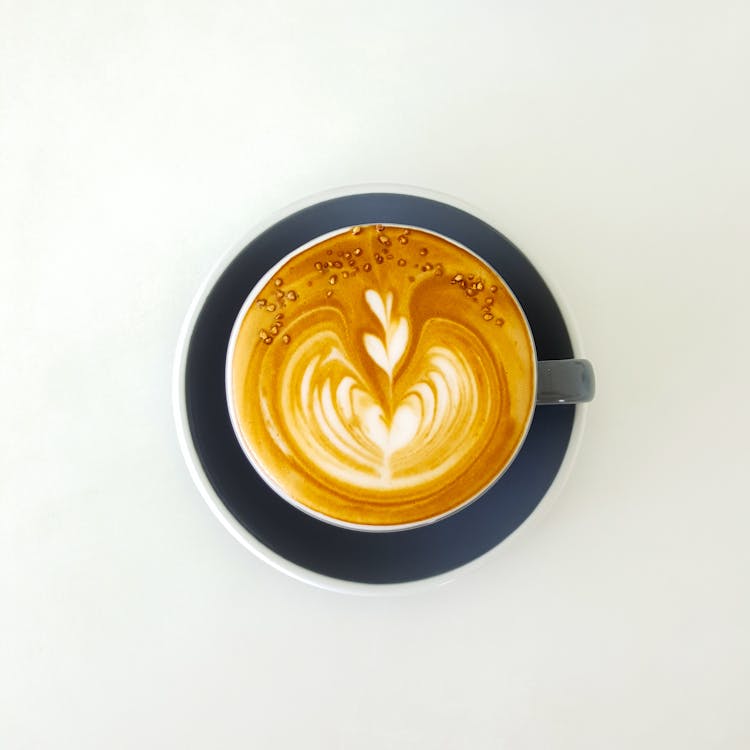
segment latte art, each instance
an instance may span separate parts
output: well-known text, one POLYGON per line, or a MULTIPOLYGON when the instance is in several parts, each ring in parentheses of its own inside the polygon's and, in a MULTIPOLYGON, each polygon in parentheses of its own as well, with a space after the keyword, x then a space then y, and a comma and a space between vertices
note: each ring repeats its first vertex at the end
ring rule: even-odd
MULTIPOLYGON (((365 291, 366 300, 382 325, 383 338, 371 333, 363 333, 364 350, 385 376, 378 385, 365 367, 359 367, 354 353, 347 344, 345 329, 332 319, 330 329, 311 334, 302 340, 291 355, 280 380, 284 420, 296 452, 304 453, 323 472, 357 488, 373 490, 410 490, 451 472, 472 444, 467 441, 489 416, 491 373, 484 370, 480 356, 472 356, 467 347, 481 348, 479 340, 473 340, 449 321, 437 319, 431 322, 413 353, 411 371, 402 377, 394 377, 409 345, 409 327, 404 317, 392 320, 393 293, 388 293, 384 299, 374 290, 365 291), (446 338, 463 339, 462 350, 439 343, 446 338), (472 359, 479 370, 475 372, 470 363, 472 359)), ((267 403, 263 408, 270 418, 271 406, 267 403)))
POLYGON ((285 496, 326 516, 351 523, 385 525, 408 523, 444 514, 485 489, 513 455, 524 434, 533 399, 535 363, 526 325, 518 306, 496 273, 471 253, 427 232, 377 225, 344 232, 290 257, 256 294, 241 323, 229 370, 236 422, 255 465, 285 496))

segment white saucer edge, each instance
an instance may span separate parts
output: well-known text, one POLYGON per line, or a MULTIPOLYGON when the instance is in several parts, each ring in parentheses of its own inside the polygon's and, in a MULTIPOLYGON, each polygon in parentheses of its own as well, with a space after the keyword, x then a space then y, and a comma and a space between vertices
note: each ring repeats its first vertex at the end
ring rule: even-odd
MULTIPOLYGON (((363 596, 403 596, 434 589, 452 582, 469 571, 484 565, 501 548, 506 550, 519 537, 521 529, 527 531, 542 520, 552 503, 561 493, 567 482, 580 447, 585 426, 587 405, 577 405, 570 441, 560 468, 552 484, 538 505, 520 526, 494 547, 470 562, 445 573, 415 581, 387 584, 353 582, 320 574, 293 563, 269 549, 245 529, 229 511, 215 492, 203 470, 190 435, 185 396, 185 374, 190 336, 206 297, 220 276, 237 254, 261 233, 289 215, 320 202, 349 195, 374 192, 385 193, 400 193, 436 200, 467 212, 494 227, 495 223, 471 205, 450 195, 415 186, 391 184, 364 184, 331 189, 308 196, 285 207, 255 226, 219 258, 196 292, 180 328, 175 352, 172 377, 172 405, 179 445, 190 475, 199 492, 215 517, 240 544, 273 568, 299 581, 328 591, 363 596)), ((565 297, 529 254, 522 250, 542 276, 560 309, 571 339, 575 356, 583 356, 578 324, 565 297)))

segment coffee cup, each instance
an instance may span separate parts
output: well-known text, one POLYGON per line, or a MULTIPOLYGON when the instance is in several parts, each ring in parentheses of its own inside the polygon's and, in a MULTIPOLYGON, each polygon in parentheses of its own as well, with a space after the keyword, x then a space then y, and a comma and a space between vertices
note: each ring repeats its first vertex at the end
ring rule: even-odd
POLYGON ((259 475, 286 502, 324 522, 361 531, 397 531, 434 523, 466 507, 494 484, 518 456, 537 407, 590 401, 594 394, 593 366, 585 359, 538 361, 532 332, 521 305, 498 271, 472 250, 451 239, 416 226, 374 224, 343 228, 312 240, 280 260, 254 285, 236 317, 227 349, 225 381, 229 416, 240 447, 259 475))

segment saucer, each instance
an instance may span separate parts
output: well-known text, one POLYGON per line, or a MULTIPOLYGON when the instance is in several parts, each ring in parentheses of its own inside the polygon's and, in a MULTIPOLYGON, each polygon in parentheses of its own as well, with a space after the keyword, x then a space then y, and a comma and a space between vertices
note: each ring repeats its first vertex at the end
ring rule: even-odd
POLYGON ((540 360, 573 358, 574 354, 569 332, 559 306, 541 276, 521 251, 490 225, 466 211, 442 200, 406 193, 366 192, 329 198, 287 214, 256 234, 237 252, 221 262, 199 294, 185 322, 175 364, 175 414, 183 452, 195 482, 214 513, 237 539, 267 562, 293 576, 319 586, 346 589, 350 584, 399 584, 442 577, 494 549, 529 517, 552 485, 568 452, 576 415, 576 406, 550 406, 537 408, 524 445, 509 469, 484 495, 460 511, 433 524, 408 530, 380 533, 352 530, 328 524, 294 508, 268 487, 247 460, 234 435, 225 398, 224 373, 226 350, 233 323, 248 293, 268 269, 292 251, 318 236, 353 225, 376 223, 419 226, 460 242, 497 269, 516 295, 527 316, 540 360))

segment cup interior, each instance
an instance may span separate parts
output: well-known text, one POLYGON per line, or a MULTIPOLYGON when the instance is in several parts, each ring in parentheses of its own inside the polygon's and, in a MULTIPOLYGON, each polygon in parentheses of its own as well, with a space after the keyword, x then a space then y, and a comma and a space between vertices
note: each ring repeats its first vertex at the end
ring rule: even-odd
POLYGON ((507 296, 513 303, 522 321, 532 353, 530 372, 532 396, 523 424, 523 429, 508 459, 499 464, 491 479, 477 492, 449 510, 415 521, 393 524, 362 524, 341 519, 318 511, 301 502, 284 490, 253 452, 243 431, 239 417, 234 395, 233 380, 233 366, 241 326, 259 293, 279 271, 286 264, 295 257, 330 238, 352 230, 352 226, 345 226, 314 238, 293 250, 271 266, 265 274, 253 285, 235 319, 228 342, 225 366, 225 390, 227 406, 234 434, 245 456, 257 473, 278 496, 299 510, 323 522, 352 530, 372 532, 389 532, 413 529, 435 523, 464 509, 488 491, 503 475, 511 465, 521 449, 528 433, 534 415, 537 387, 536 349, 533 334, 525 313, 515 294, 504 279, 500 269, 494 267, 486 258, 452 238, 439 234, 433 230, 399 223, 397 227, 426 232, 447 241, 473 256, 484 265, 490 268, 502 283, 507 296))

